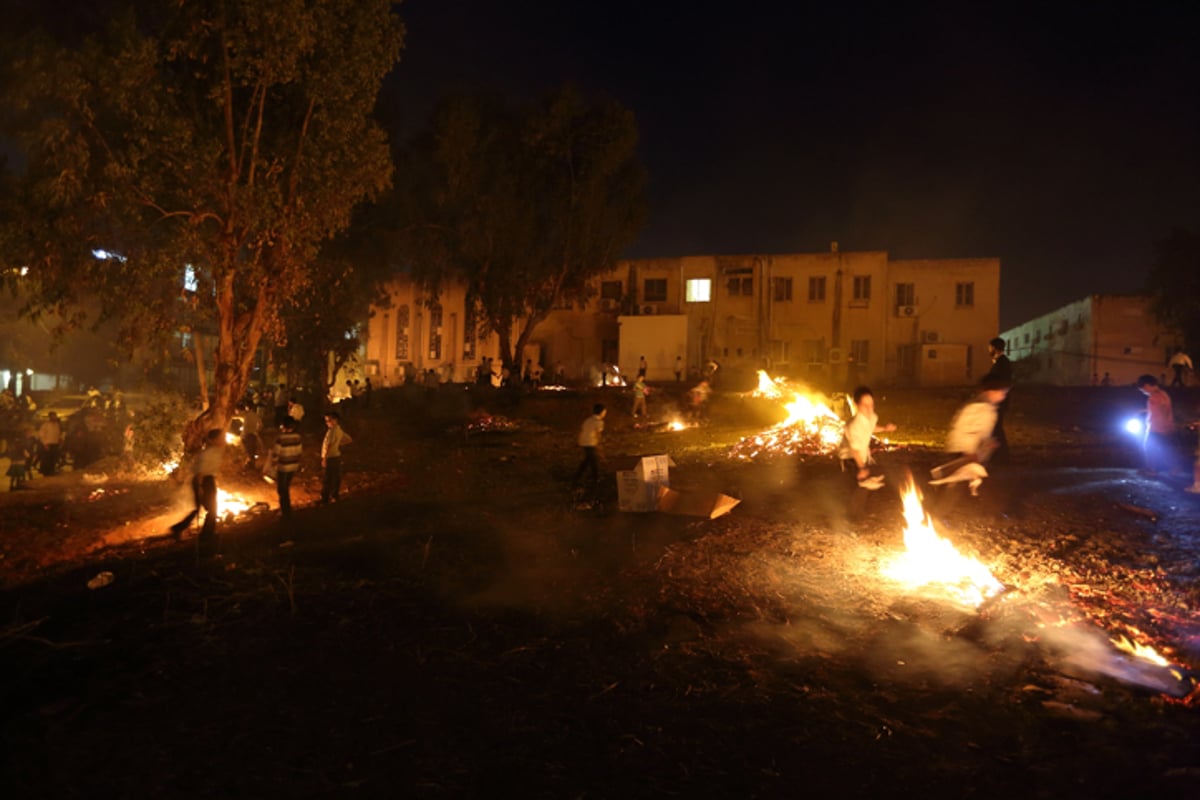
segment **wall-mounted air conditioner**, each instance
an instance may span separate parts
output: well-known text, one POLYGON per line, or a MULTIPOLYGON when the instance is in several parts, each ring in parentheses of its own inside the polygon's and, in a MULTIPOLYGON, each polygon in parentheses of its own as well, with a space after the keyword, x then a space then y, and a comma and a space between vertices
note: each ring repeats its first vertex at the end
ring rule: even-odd
POLYGON ((828 361, 832 364, 837 364, 843 362, 843 352, 841 348, 830 348, 828 351, 828 361))
POLYGON ((899 317, 912 317, 917 315, 917 307, 912 305, 896 306, 896 315, 899 317))
POLYGON ((600 309, 604 311, 617 311, 619 305, 617 300, 613 298, 602 298, 600 301, 600 309))
POLYGON ((939 333, 936 331, 921 331, 921 341, 926 344, 934 344, 940 341, 939 333))
POLYGON ((654 315, 659 313, 659 309, 658 305, 654 304, 648 304, 643 306, 642 311, 643 315, 654 315))

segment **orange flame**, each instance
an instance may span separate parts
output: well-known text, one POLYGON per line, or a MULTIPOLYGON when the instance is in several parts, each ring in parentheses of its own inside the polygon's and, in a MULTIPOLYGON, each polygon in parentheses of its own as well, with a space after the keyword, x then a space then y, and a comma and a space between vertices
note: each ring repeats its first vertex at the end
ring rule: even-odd
POLYGON ((1121 635, 1111 641, 1117 648, 1143 660, 1145 660, 1160 666, 1170 666, 1170 661, 1156 651, 1153 647, 1130 641, 1127 637, 1121 635))
POLYGON ((938 535, 929 516, 923 508, 920 495, 910 476, 902 494, 905 522, 904 540, 906 551, 882 564, 881 570, 885 576, 912 589, 935 587, 962 604, 977 607, 986 599, 1003 591, 1003 586, 982 563, 959 553, 949 541, 938 535))

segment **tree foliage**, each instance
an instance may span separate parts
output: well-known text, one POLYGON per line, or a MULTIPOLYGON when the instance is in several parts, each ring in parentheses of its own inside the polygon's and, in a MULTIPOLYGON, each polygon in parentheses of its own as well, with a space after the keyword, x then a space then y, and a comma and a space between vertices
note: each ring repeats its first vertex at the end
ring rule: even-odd
POLYGON ((568 86, 536 103, 524 104, 485 96, 458 96, 445 101, 435 113, 429 130, 405 150, 400 161, 404 184, 398 194, 400 259, 436 294, 445 281, 463 280, 482 333, 497 333, 503 360, 510 365, 522 363, 524 348, 536 326, 556 307, 587 300, 589 279, 612 268, 640 230, 645 214, 645 174, 637 155, 638 132, 633 114, 612 100, 589 100, 568 86))
POLYGON ((399 58, 403 29, 388 0, 230 0, 195 3, 160 3, 146 0, 113 15, 105 29, 75 44, 39 37, 24 43, 12 65, 8 96, 26 163, 18 193, 20 212, 6 233, 7 257, 30 270, 22 279, 37 302, 29 310, 54 310, 74 325, 83 322, 81 300, 93 292, 102 299, 103 315, 120 317, 129 343, 176 329, 185 264, 194 268, 198 284, 190 299, 217 334, 212 405, 188 426, 190 443, 207 428, 223 426, 246 386, 256 349, 265 334, 283 340, 281 310, 315 281, 320 247, 349 223, 356 204, 379 195, 390 183, 391 163, 386 135, 371 116, 380 83, 399 58), (119 253, 120 259, 96 260, 93 248, 119 253))
POLYGON ((1147 280, 1147 289, 1151 295, 1154 312, 1162 322, 1179 328, 1184 334, 1186 342, 1193 353, 1200 345, 1200 235, 1191 230, 1175 229, 1167 238, 1156 245, 1154 259, 1147 280))

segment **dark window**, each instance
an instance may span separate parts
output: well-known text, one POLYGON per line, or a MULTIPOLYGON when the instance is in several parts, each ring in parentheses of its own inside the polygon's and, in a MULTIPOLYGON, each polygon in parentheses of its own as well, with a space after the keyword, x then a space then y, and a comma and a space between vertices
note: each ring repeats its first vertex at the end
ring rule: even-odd
POLYGON ((729 296, 752 296, 753 292, 753 277, 739 277, 735 276, 727 279, 727 292, 729 296))
POLYGON ((644 300, 647 302, 664 302, 667 298, 667 280, 664 278, 660 279, 646 279, 644 282, 644 300))
POLYGON ((825 299, 826 277, 823 276, 819 277, 810 277, 809 281, 808 298, 809 302, 823 302, 825 299))
POLYGON ((911 283, 898 283, 896 286, 896 306, 915 306, 915 284, 911 283))
POLYGON ((974 282, 960 282, 956 284, 956 306, 961 307, 969 307, 974 305, 974 282))
POLYGON ((620 300, 622 297, 622 281, 603 281, 601 285, 601 298, 605 299, 620 300))
POLYGON ((396 334, 396 348, 395 357, 398 362, 409 359, 409 339, 410 309, 408 305, 403 305, 398 308, 396 323, 397 327, 396 334))
POLYGON ((778 277, 773 279, 773 298, 775 302, 790 302, 793 298, 793 279, 789 277, 785 278, 778 277))
POLYGON ((851 345, 850 358, 852 362, 859 364, 864 364, 868 363, 869 357, 869 340, 852 340, 851 345))
POLYGON ((865 275, 863 276, 855 276, 853 284, 853 300, 860 303, 864 303, 870 300, 871 292, 871 276, 865 275))
POLYGON ((440 360, 442 349, 442 336, 443 310, 441 304, 436 304, 430 308, 429 318, 430 322, 429 349, 428 354, 430 359, 440 360))

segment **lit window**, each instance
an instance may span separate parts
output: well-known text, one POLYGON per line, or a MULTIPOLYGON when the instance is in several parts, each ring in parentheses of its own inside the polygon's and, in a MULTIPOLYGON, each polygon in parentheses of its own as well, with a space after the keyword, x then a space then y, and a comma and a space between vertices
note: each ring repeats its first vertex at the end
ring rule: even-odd
POLYGON ((689 279, 686 283, 686 292, 685 296, 686 302, 711 302, 711 279, 689 279))
POLYGON ((184 288, 185 290, 193 293, 198 291, 198 281, 194 267, 190 264, 185 266, 184 279, 184 288))

